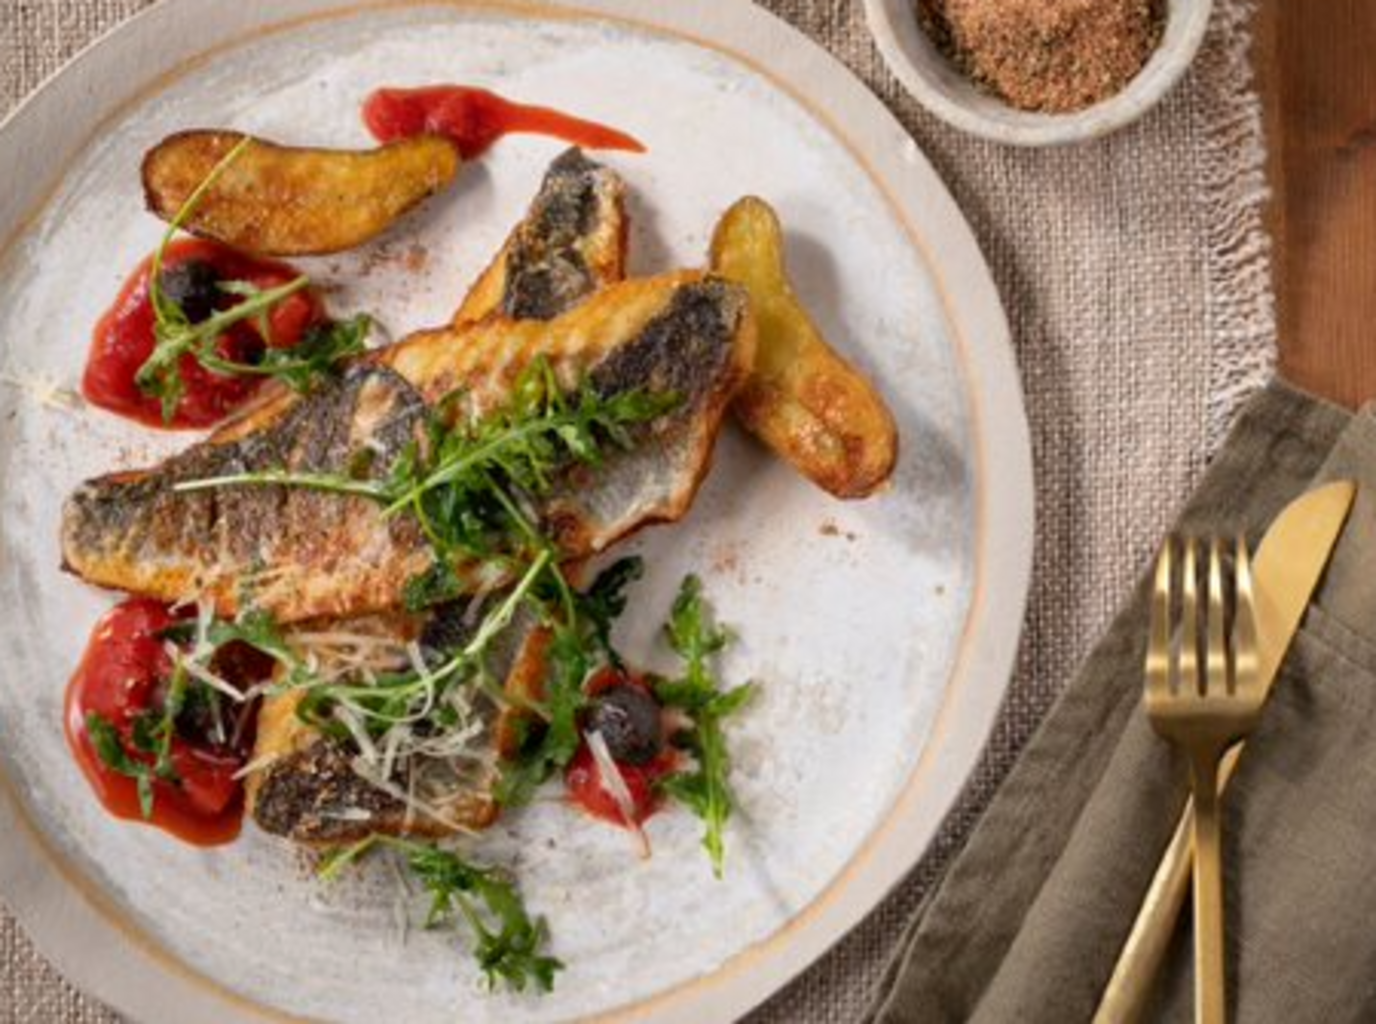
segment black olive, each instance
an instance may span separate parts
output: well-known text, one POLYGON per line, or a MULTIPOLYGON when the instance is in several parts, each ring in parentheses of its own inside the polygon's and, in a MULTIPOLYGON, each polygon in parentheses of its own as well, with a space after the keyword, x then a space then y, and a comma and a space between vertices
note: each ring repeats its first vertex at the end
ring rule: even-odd
POLYGON ((601 692, 593 701, 585 726, 585 731, 600 733, 613 759, 632 765, 645 765, 659 754, 663 744, 659 705, 652 697, 638 687, 623 684, 613 686, 601 692))
POLYGON ((210 263, 200 260, 189 260, 163 270, 159 279, 159 287, 163 295, 179 307, 190 323, 198 323, 208 319, 223 296, 218 286, 220 278, 218 272, 210 263))

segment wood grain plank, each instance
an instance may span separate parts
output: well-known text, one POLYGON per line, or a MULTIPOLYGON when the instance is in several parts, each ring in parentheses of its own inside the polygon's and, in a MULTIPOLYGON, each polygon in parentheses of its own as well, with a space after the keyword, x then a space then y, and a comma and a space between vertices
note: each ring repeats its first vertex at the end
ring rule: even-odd
POLYGON ((1258 16, 1256 57, 1267 120, 1273 200, 1270 223, 1276 240, 1276 275, 1281 373, 1296 384, 1353 408, 1376 397, 1376 1, 1360 0, 1267 0, 1258 16))

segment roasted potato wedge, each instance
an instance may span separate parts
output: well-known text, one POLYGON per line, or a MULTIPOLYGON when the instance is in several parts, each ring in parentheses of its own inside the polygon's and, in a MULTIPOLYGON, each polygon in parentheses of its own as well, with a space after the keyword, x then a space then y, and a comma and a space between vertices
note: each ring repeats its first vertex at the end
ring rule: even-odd
POLYGON ((753 369, 732 407, 738 419, 771 449, 823 489, 840 498, 865 498, 889 479, 896 461, 897 437, 893 416, 872 384, 830 347, 795 295, 785 271, 782 227, 773 209, 760 198, 746 196, 725 212, 714 232, 711 249, 712 270, 748 289, 758 326, 758 342, 753 369))
MULTIPOLYGON (((371 150, 353 151, 285 147, 257 138, 224 170, 183 226, 192 233, 252 253, 277 256, 317 255, 350 249, 376 237, 424 199, 446 187, 455 178, 462 161, 454 144, 437 136, 419 136, 371 150)), ((189 131, 171 135, 147 153, 141 169, 147 208, 169 222, 222 158, 245 137, 231 131, 189 131)))

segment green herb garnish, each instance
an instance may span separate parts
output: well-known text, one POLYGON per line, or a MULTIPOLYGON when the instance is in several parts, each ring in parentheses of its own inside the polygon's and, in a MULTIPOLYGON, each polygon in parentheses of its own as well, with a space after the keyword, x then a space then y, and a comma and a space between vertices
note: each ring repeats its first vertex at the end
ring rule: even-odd
MULTIPOLYGON (((246 364, 232 363, 219 357, 216 351, 216 341, 230 326, 254 316, 307 287, 309 280, 303 276, 276 288, 257 291, 254 296, 228 309, 215 312, 208 318, 193 325, 173 302, 164 298, 155 307, 155 348, 135 375, 135 383, 143 393, 160 400, 164 422, 170 422, 186 390, 181 371, 181 359, 189 354, 207 367, 229 373, 242 372, 246 364)), ((153 294, 161 294, 151 284, 153 294)))
POLYGON ((545 596, 546 606, 566 609, 563 617, 546 616, 553 635, 545 653, 548 672, 544 683, 545 699, 532 708, 540 720, 533 728, 527 726, 516 756, 505 763, 495 793, 498 804, 515 807, 529 802, 538 786, 570 763, 580 746, 579 716, 588 703, 582 684, 601 662, 621 667, 624 663, 611 642, 612 625, 625 609, 627 587, 643 575, 644 563, 638 556, 620 559, 601 572, 586 591, 579 593, 566 586, 545 596))
POLYGON ((615 667, 624 668, 623 660, 611 642, 612 625, 624 612, 627 602, 626 592, 630 585, 644 577, 644 559, 638 556, 621 558, 599 573, 593 583, 581 597, 580 608, 590 625, 598 643, 615 667))
POLYGON ((161 712, 146 711, 138 715, 131 724, 131 739, 135 749, 154 758, 152 767, 155 777, 173 783, 180 781, 171 758, 173 740, 176 734, 176 722, 186 705, 191 684, 184 663, 175 660, 172 675, 168 682, 161 712))
POLYGON ((493 644, 507 628, 536 581, 550 566, 550 556, 545 552, 533 562, 522 579, 483 620, 469 641, 440 665, 432 669, 379 674, 371 681, 320 684, 307 681, 304 687, 306 692, 296 711, 302 722, 326 729, 337 707, 357 717, 360 727, 378 738, 395 726, 414 726, 428 719, 440 706, 446 692, 453 686, 482 677, 485 658, 493 644))
POLYGON ((520 806, 529 802, 540 785, 567 765, 577 752, 581 739, 577 718, 588 701, 582 687, 593 666, 591 651, 576 625, 560 624, 555 626, 546 653, 547 673, 544 683, 544 700, 530 708, 540 720, 529 728, 517 756, 502 765, 502 772, 494 791, 495 799, 504 806, 520 806))
POLYGON ((724 830, 735 803, 729 779, 731 763, 721 723, 742 708, 755 696, 758 684, 750 683, 723 691, 711 669, 710 660, 728 645, 732 634, 713 623, 702 598, 699 578, 691 575, 684 579, 664 631, 672 648, 685 662, 685 676, 676 680, 658 680, 654 693, 664 705, 680 708, 689 715, 694 725, 678 735, 677 741, 693 753, 697 764, 692 770, 671 775, 660 781, 663 791, 689 808, 706 823, 703 844, 709 855, 715 876, 722 877, 724 868, 724 830))
POLYGON ((552 991, 555 973, 565 965, 542 951, 549 937, 544 919, 531 919, 514 884, 496 868, 477 866, 436 845, 398 837, 373 835, 354 845, 335 851, 322 863, 319 876, 327 880, 338 876, 343 869, 374 848, 384 847, 400 851, 408 867, 429 894, 432 902, 424 925, 430 929, 461 920, 467 924, 475 939, 473 953, 491 988, 502 982, 519 992, 532 985, 541 992, 552 991))
POLYGON ((86 715, 85 723, 87 734, 98 757, 112 771, 132 779, 136 782, 141 814, 145 820, 151 818, 154 804, 153 784, 155 777, 154 767, 150 764, 132 757, 126 749, 118 729, 112 722, 95 712, 91 712, 86 715))
MULTIPOLYGON (((253 375, 275 377, 296 391, 307 391, 323 378, 333 374, 340 363, 366 351, 366 340, 373 322, 367 314, 360 314, 349 320, 317 325, 310 328, 296 345, 289 348, 266 347, 260 361, 254 365, 223 359, 212 346, 198 354, 197 359, 208 369, 228 375, 253 375)), ((226 312, 236 312, 242 306, 236 306, 226 312)), ((258 296, 270 294, 258 291, 258 296)))

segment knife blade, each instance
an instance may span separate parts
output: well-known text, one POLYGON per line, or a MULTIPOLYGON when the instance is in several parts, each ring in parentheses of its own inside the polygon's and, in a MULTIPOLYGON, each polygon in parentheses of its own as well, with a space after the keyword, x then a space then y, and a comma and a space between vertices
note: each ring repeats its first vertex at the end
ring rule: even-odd
MULTIPOLYGON (((1268 697, 1283 660, 1339 538, 1356 495, 1356 484, 1339 480, 1314 489, 1290 503, 1270 526, 1253 560, 1260 676, 1268 697)), ((1191 881, 1193 802, 1187 801, 1170 844, 1163 856, 1094 1017, 1095 1024, 1133 1024, 1140 1019, 1165 956, 1191 881)), ((1229 751, 1221 766, 1218 787, 1222 793, 1235 771, 1243 747, 1240 743, 1229 751)))

